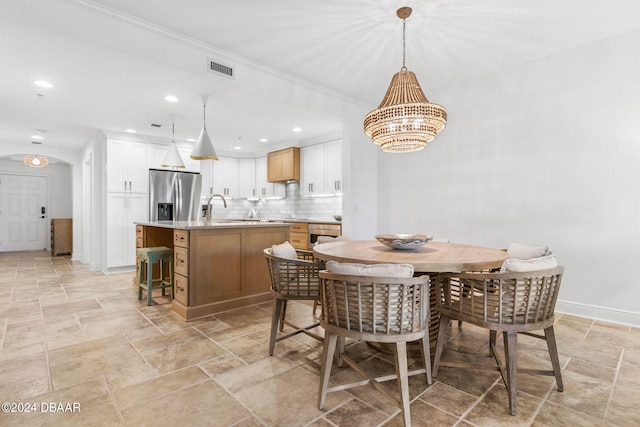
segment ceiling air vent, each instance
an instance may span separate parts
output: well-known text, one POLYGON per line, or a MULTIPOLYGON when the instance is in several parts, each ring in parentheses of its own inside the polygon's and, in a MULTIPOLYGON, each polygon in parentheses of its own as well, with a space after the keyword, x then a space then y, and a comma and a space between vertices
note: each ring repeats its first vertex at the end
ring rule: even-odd
POLYGON ((208 71, 214 73, 218 74, 223 75, 229 78, 234 78, 234 71, 232 67, 222 64, 208 57, 208 71))
POLYGON ((163 126, 161 124, 153 123, 149 123, 150 128, 151 127, 160 128, 163 126))

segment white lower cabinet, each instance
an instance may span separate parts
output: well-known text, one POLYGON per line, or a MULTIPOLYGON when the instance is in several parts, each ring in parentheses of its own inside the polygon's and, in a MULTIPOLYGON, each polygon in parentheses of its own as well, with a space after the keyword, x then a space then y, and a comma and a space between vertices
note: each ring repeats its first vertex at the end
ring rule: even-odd
POLYGON ((148 221, 148 195, 140 193, 110 193, 107 194, 106 221, 107 232, 106 235, 106 267, 109 268, 131 266, 135 266, 136 254, 136 230, 135 221, 148 221))

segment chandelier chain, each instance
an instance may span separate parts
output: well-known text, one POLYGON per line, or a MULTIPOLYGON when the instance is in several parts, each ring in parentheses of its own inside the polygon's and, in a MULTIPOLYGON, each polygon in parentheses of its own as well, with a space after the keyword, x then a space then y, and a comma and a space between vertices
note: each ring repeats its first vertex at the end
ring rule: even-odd
POLYGON ((403 32, 402 43, 403 53, 402 70, 406 70, 406 64, 405 66, 406 58, 406 18, 403 18, 403 32))

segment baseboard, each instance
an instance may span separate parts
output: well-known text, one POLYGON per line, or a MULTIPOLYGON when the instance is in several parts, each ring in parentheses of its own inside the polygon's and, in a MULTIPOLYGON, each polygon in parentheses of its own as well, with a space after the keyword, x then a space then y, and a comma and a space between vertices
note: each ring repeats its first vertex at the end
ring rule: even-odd
POLYGON ((103 269, 102 272, 106 275, 123 273, 134 272, 135 270, 135 265, 131 265, 133 266, 128 266, 114 267, 103 269))
POLYGON ((566 301, 558 300, 556 306, 556 312, 609 322, 613 323, 626 325, 634 327, 640 327, 640 312, 635 312, 615 309, 566 301))

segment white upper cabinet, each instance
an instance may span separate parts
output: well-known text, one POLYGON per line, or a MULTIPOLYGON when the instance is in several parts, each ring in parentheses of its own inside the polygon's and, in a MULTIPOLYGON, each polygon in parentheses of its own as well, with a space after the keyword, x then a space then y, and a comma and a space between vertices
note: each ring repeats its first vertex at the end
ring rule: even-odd
POLYGON ((256 159, 251 159, 242 158, 238 160, 238 193, 237 197, 242 198, 251 198, 256 196, 256 159))
POLYGON ((301 161, 302 167, 301 174, 300 191, 302 195, 342 194, 342 158, 341 140, 337 140, 309 146, 301 148, 301 161))
POLYGON ((122 140, 107 139, 107 191, 111 192, 148 193, 148 152, 146 143, 135 142, 122 140))
POLYGON ((301 148, 301 171, 300 192, 304 195, 308 195, 325 194, 325 151, 325 144, 317 144, 301 148))
POLYGON ((327 193, 342 194, 342 140, 337 140, 325 143, 325 190, 327 193))
MULTIPOLYGON (((171 168, 163 168, 161 165, 168 151, 169 147, 170 146, 157 144, 149 144, 149 168, 174 170, 171 168)), ((185 165, 185 169, 177 169, 178 171, 201 172, 201 161, 191 159, 190 156, 192 148, 188 147, 182 147, 177 145, 180 154, 185 165)))
POLYGON ((219 160, 205 160, 201 161, 202 186, 202 197, 208 197, 212 194, 219 194, 225 197, 231 198, 238 197, 238 158, 219 157, 219 160))
POLYGON ((286 194, 286 187, 284 183, 278 183, 268 182, 268 173, 267 168, 268 162, 266 156, 255 159, 255 186, 256 194, 252 197, 261 198, 284 198, 286 194))

